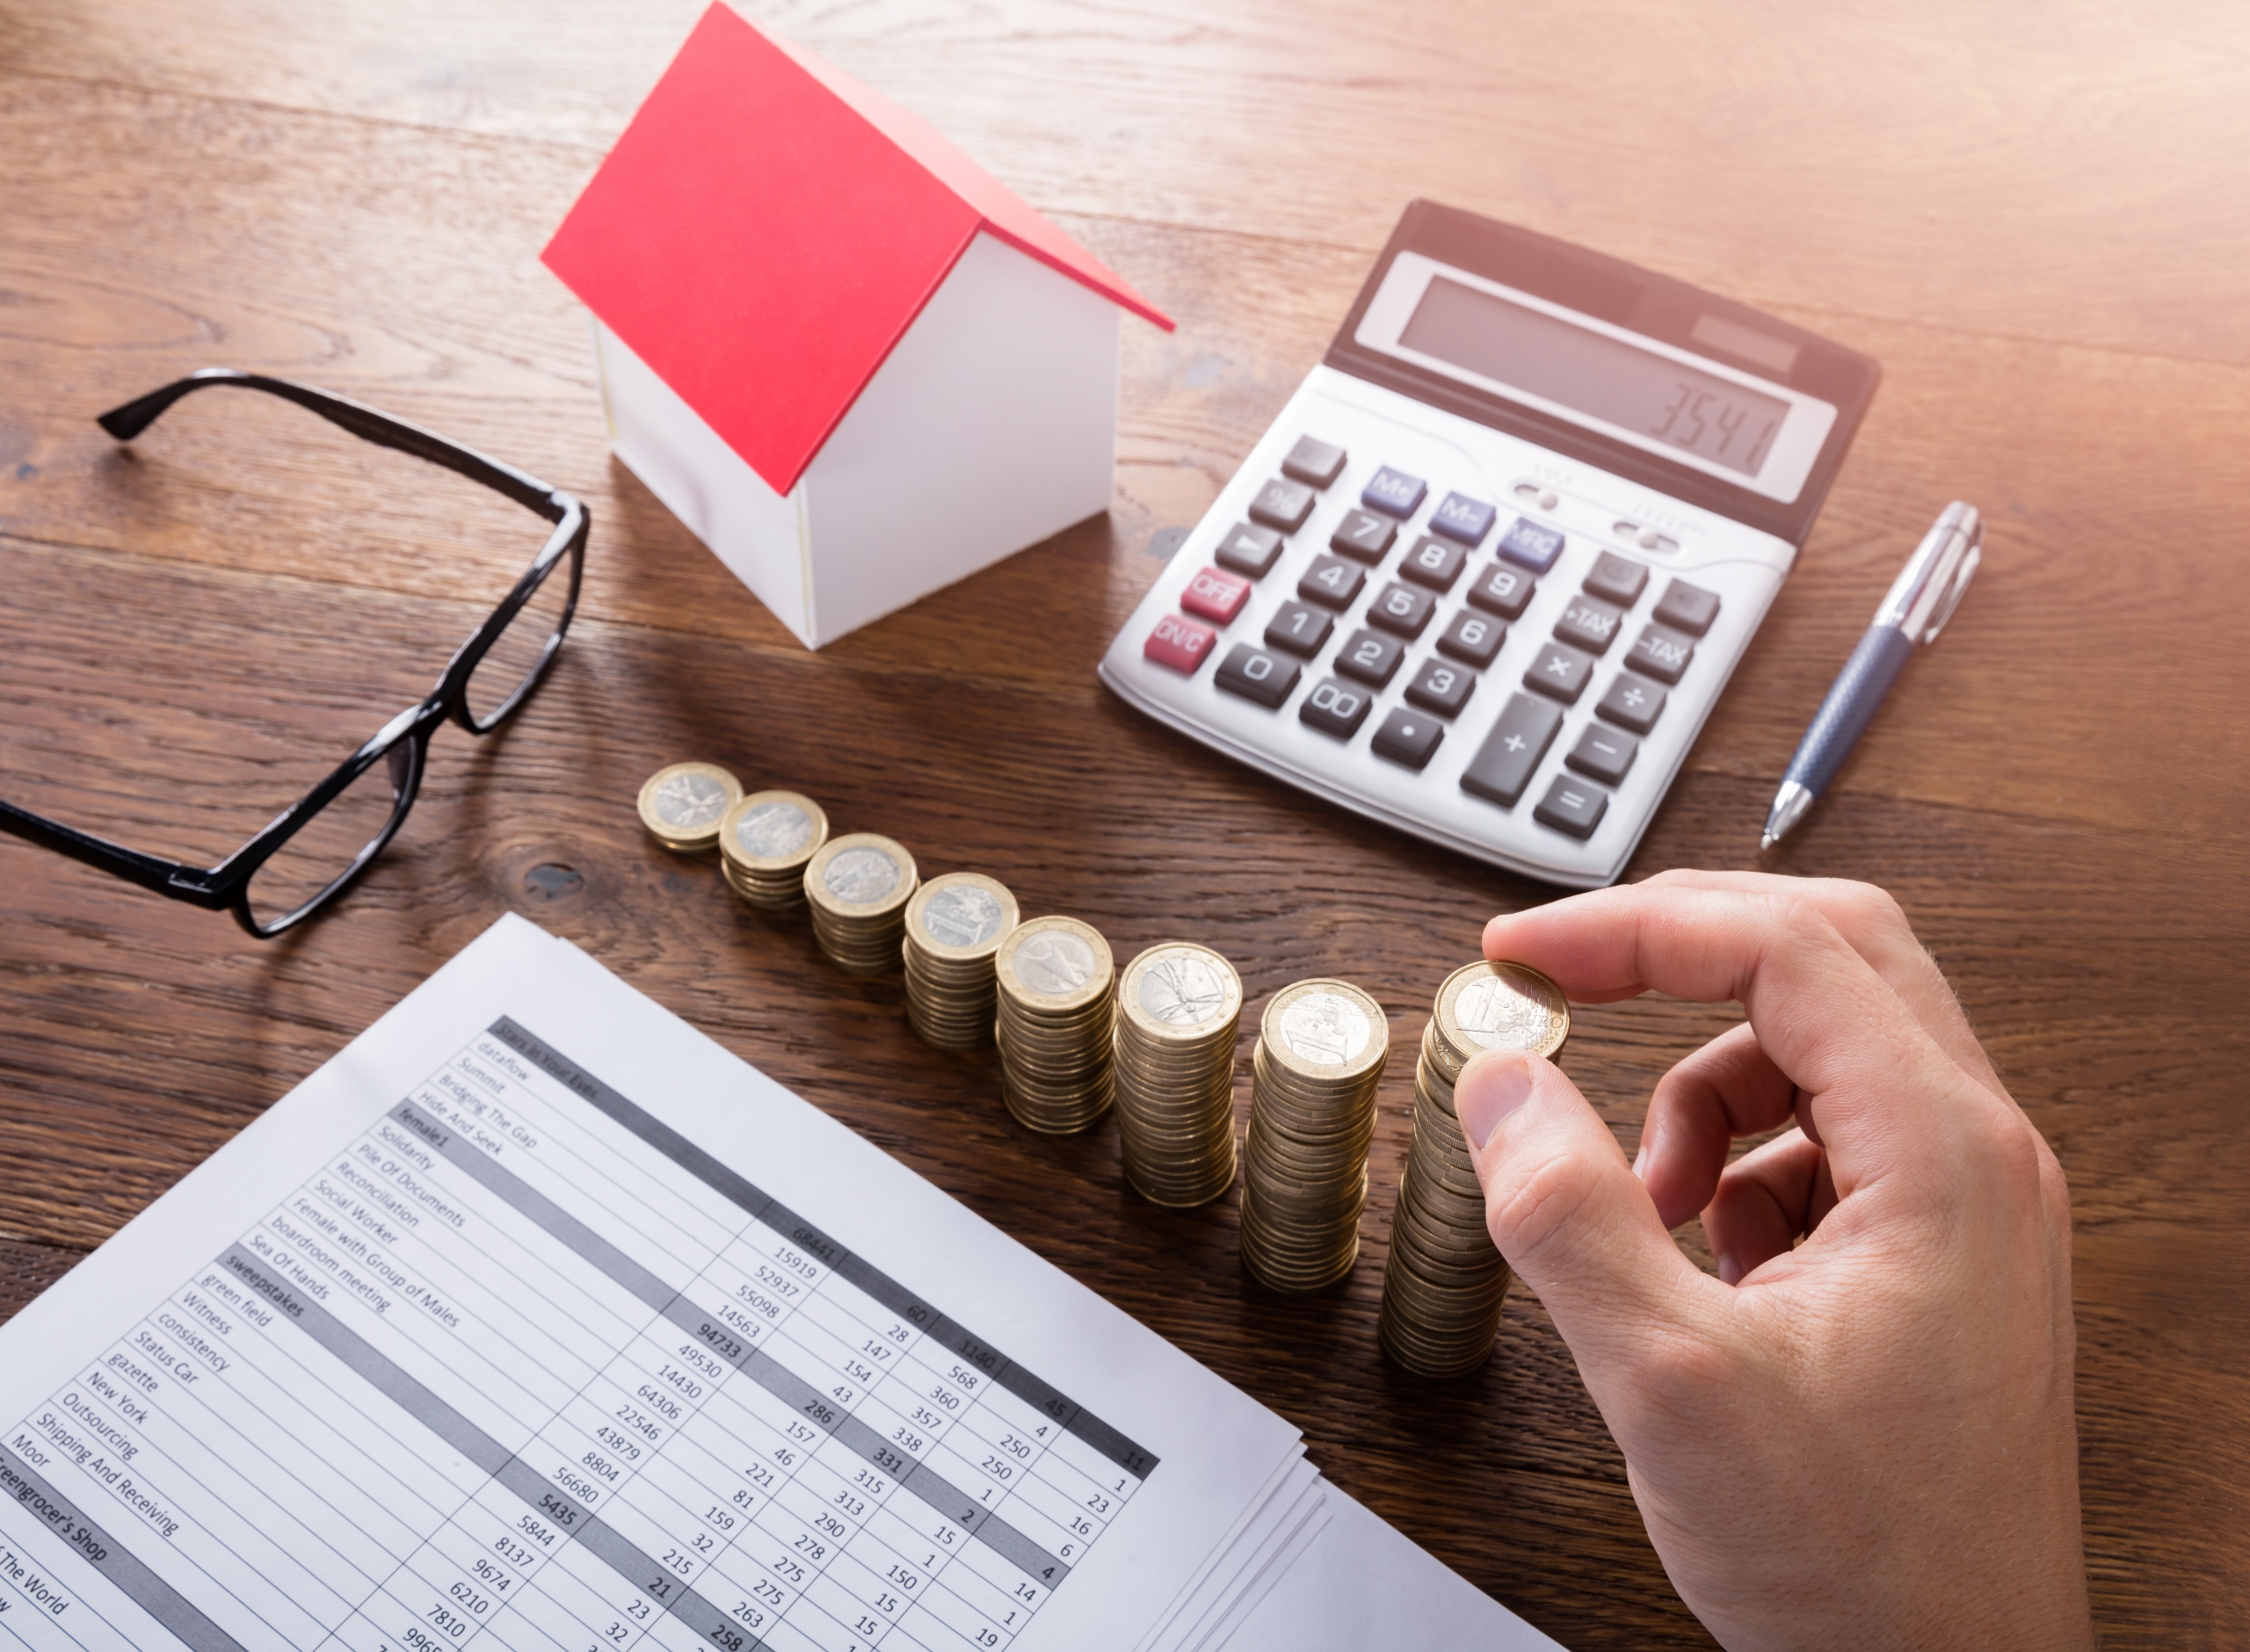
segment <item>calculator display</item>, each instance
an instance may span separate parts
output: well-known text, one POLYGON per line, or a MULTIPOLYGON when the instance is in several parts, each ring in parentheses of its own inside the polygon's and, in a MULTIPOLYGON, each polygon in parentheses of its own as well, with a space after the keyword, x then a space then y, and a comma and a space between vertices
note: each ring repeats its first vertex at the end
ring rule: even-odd
POLYGON ((1400 344, 1746 475, 1758 475, 1791 404, 1736 382, 1441 275, 1433 275, 1399 336, 1400 344))

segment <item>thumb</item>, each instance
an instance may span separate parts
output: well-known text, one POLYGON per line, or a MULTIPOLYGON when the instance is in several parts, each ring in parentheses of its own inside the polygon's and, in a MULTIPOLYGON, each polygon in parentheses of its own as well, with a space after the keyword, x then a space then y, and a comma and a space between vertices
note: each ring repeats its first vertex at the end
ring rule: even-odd
POLYGON ((1549 1061, 1513 1051, 1487 1051, 1472 1057, 1455 1084, 1455 1109, 1485 1194, 1487 1228, 1501 1253, 1544 1304, 1598 1397, 1601 1378, 1638 1364, 1645 1350, 1688 1319, 1688 1306, 1712 1285, 1678 1249, 1606 1125, 1568 1078, 1549 1061))

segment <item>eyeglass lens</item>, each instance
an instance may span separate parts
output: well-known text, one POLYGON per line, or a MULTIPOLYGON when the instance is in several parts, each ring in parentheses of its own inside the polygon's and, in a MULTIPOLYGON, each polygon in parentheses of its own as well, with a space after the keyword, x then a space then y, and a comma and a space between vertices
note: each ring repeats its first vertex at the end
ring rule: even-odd
POLYGON ((379 847, 410 799, 417 753, 410 735, 403 737, 286 841, 253 874, 246 888, 251 917, 262 930, 279 926, 320 900, 379 847))

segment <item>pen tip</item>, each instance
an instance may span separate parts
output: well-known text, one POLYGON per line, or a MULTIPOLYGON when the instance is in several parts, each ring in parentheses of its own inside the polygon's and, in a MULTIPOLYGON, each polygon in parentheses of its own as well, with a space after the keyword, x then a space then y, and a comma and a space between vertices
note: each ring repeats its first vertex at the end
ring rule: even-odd
POLYGON ((1761 834, 1760 852, 1770 851, 1779 840, 1771 831, 1761 834))

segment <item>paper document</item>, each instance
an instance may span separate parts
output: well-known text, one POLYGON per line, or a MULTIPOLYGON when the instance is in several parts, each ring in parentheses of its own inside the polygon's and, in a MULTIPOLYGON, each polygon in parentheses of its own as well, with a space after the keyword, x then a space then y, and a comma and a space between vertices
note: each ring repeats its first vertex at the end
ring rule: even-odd
POLYGON ((504 919, 0 1331, 0 1644, 56 1652, 189 1647, 196 1652, 998 1652, 998 1648, 1200 1648, 1271 1612, 1326 1532, 1330 1492, 1303 1462, 1297 1431, 866 1142, 529 923, 504 919))

